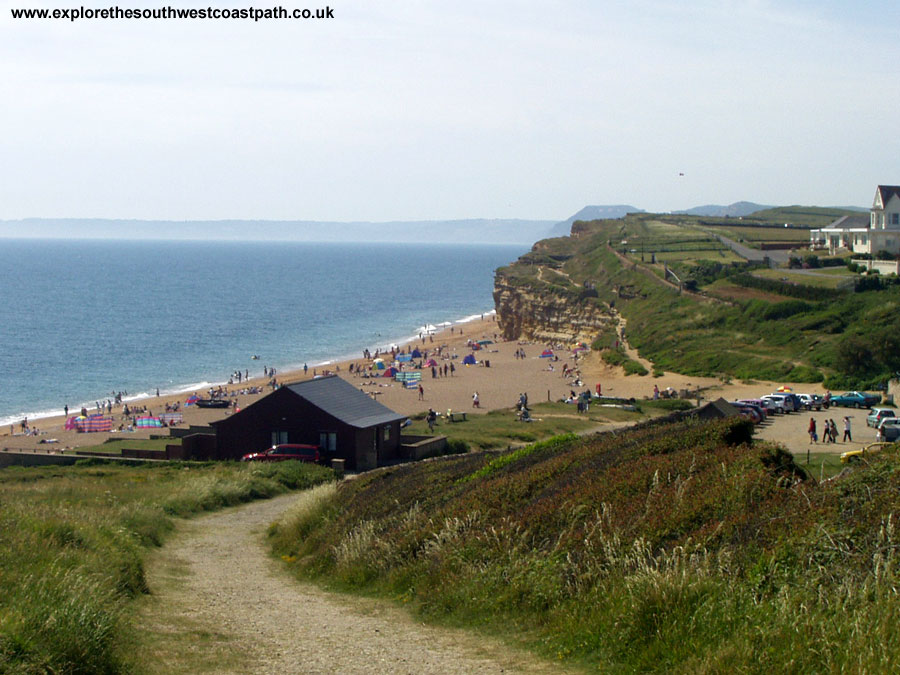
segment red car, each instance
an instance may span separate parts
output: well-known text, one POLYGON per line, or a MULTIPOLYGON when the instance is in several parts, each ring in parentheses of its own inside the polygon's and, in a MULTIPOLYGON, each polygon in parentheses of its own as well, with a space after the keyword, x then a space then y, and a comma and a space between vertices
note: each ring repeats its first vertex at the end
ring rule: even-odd
POLYGON ((292 460, 296 460, 306 462, 318 462, 320 459, 319 447, 313 445, 295 444, 278 444, 263 452, 251 453, 242 456, 241 461, 251 461, 272 462, 292 460))

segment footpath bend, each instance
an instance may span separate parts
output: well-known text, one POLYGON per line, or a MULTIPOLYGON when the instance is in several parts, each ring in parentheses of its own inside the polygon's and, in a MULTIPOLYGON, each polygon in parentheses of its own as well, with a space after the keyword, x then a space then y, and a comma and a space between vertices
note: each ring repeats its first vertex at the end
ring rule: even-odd
POLYGON ((146 571, 151 594, 142 603, 137 620, 144 635, 140 661, 151 673, 418 673, 557 673, 565 670, 471 632, 423 625, 401 609, 384 602, 332 594, 293 578, 279 561, 269 556, 264 532, 298 496, 294 493, 179 522, 178 532, 150 558, 146 571))

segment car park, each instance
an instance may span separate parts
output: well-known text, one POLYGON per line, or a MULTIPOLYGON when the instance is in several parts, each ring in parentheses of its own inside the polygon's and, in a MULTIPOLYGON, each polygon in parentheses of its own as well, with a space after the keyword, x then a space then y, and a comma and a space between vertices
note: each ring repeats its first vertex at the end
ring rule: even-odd
POLYGON ((817 394, 802 394, 797 394, 804 409, 820 411, 825 406, 823 397, 817 394))
POLYGON ((850 391, 843 394, 831 397, 830 401, 831 405, 858 408, 869 408, 875 405, 881 401, 881 394, 871 394, 866 392, 850 391))
POLYGON ((241 461, 250 462, 276 462, 292 460, 296 460, 304 462, 316 462, 320 461, 320 455, 319 448, 313 445, 297 444, 279 444, 273 446, 267 450, 260 452, 246 454, 241 457, 241 461))
POLYGON ((872 408, 866 419, 867 426, 877 428, 882 420, 889 418, 896 418, 896 411, 892 408, 887 408, 875 407, 877 408, 872 408))
POLYGON ((840 459, 841 463, 853 463, 858 462, 865 458, 866 456, 877 452, 888 446, 893 445, 893 443, 887 442, 875 442, 858 449, 851 450, 841 454, 840 459))

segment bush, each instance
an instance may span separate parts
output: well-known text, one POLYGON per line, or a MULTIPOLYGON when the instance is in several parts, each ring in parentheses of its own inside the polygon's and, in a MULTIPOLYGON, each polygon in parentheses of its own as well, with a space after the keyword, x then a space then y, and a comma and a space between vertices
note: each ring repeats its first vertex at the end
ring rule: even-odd
POLYGON ((628 359, 624 365, 624 371, 626 376, 631 375, 635 375, 644 376, 648 375, 648 371, 640 362, 628 359))

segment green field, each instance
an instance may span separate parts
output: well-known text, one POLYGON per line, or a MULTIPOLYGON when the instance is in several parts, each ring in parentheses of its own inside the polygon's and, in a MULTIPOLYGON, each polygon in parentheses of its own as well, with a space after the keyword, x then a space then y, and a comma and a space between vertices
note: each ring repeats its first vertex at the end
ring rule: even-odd
POLYGON ((857 279, 858 275, 849 271, 846 267, 838 267, 834 268, 823 268, 812 270, 808 273, 789 269, 767 269, 754 271, 753 276, 770 279, 786 280, 792 283, 815 287, 836 289, 841 283, 857 279))
MULTIPOLYGON (((530 403, 529 408, 534 421, 529 423, 517 421, 516 411, 512 409, 491 411, 485 414, 467 414, 467 420, 452 423, 441 417, 435 427, 434 434, 446 436, 449 440, 462 442, 472 449, 485 449, 500 448, 543 440, 560 434, 579 433, 600 428, 605 424, 631 422, 667 413, 674 409, 690 408, 690 404, 684 401, 637 401, 638 410, 633 412, 611 407, 591 405, 587 413, 579 414, 574 404, 554 402, 530 403)), ((403 431, 412 435, 430 435, 423 413, 413 418, 412 424, 403 431)))

